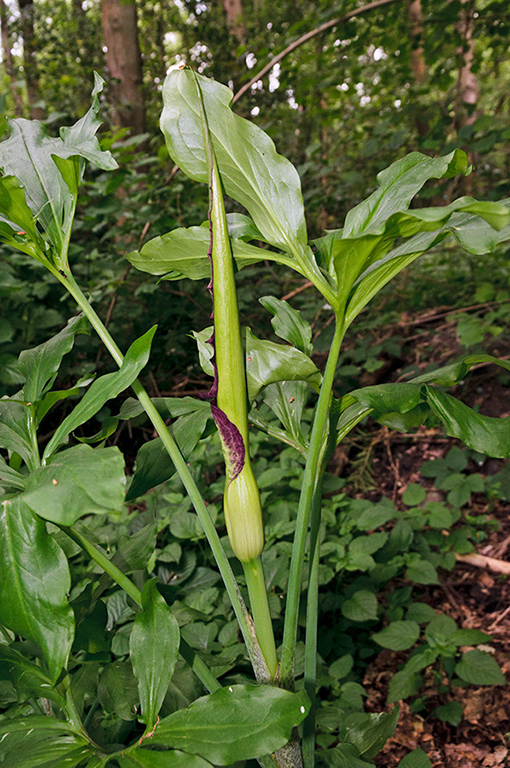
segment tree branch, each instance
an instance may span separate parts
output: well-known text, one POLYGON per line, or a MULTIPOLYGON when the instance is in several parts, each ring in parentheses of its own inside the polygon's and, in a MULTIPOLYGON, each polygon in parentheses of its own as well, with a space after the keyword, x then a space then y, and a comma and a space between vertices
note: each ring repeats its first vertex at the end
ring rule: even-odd
POLYGON ((295 49, 314 37, 331 28, 352 18, 363 14, 369 11, 398 1, 399 0, 374 0, 374 2, 353 10, 343 16, 331 20, 308 32, 293 42, 282 51, 271 59, 271 61, 266 65, 247 83, 240 88, 233 98, 233 103, 240 99, 251 86, 265 75, 279 62, 295 49))

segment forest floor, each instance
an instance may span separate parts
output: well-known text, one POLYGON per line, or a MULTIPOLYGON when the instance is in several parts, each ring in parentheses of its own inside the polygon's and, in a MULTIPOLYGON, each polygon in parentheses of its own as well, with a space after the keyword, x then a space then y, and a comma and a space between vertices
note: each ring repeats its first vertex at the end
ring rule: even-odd
MULTIPOLYGON (((425 695, 429 700, 425 712, 432 712, 435 707, 452 699, 462 703, 465 717, 456 728, 432 715, 413 713, 406 701, 400 704, 401 714, 396 732, 375 760, 376 768, 396 768, 400 760, 410 751, 419 747, 429 756, 433 768, 502 768, 510 766, 510 686, 453 687, 444 701, 439 699, 436 683, 431 676, 426 679, 425 695)), ((483 567, 459 561, 451 572, 442 572, 439 585, 423 587, 420 599, 429 604, 438 612, 452 617, 460 627, 478 629, 491 635, 494 642, 483 648, 493 655, 505 675, 510 679, 510 574, 502 573, 487 564, 483 567)), ((390 433, 385 436, 386 447, 378 452, 378 475, 382 480, 383 492, 395 499, 412 482, 424 482, 418 471, 423 462, 435 458, 442 458, 457 441, 446 439, 440 431, 422 429, 411 441, 390 433)), ((510 569, 510 504, 499 500, 490 507, 485 496, 473 494, 469 514, 485 514, 496 523, 487 538, 478 548, 478 554, 500 561, 510 569)), ((510 416, 510 392, 493 378, 498 369, 491 366, 476 372, 463 389, 461 399, 488 416, 510 416)), ((375 713, 387 709, 386 700, 390 679, 407 655, 384 649, 366 671, 364 685, 369 693, 366 707, 375 713)), ((443 327, 439 333, 428 334, 427 343, 435 348, 434 361, 442 363, 437 357, 451 358, 462 351, 456 347, 454 329, 443 327)), ((482 467, 473 466, 473 471, 492 476, 502 468, 504 461, 488 459, 482 467)), ((501 341, 491 352, 499 357, 507 356, 509 351, 501 341)), ((421 358, 417 349, 416 358, 421 358)))

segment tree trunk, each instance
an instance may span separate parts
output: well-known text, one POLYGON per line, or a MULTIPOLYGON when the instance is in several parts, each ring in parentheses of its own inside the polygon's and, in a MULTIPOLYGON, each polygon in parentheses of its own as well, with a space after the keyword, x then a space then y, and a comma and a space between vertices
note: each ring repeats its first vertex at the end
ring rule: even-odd
POLYGON ((33 0, 19 0, 21 33, 23 38, 23 64, 30 115, 33 119, 42 119, 45 111, 37 104, 40 100, 39 81, 39 77, 35 54, 37 42, 35 37, 34 26, 34 9, 33 0))
MULTIPOLYGON (((412 44, 411 57, 411 68, 417 90, 424 84, 426 77, 426 64, 424 55, 423 36, 423 16, 421 4, 421 0, 408 0, 408 17, 410 24, 410 31, 412 44)), ((415 123, 417 132, 419 136, 424 136, 428 133, 429 127, 428 121, 424 117, 421 111, 419 104, 416 104, 416 110, 415 123)))
POLYGON ((245 42, 246 36, 246 28, 243 21, 243 11, 242 0, 223 0, 223 5, 226 17, 227 28, 232 35, 242 44, 245 42))
POLYGON ((10 89, 14 105, 14 115, 17 117, 22 116, 24 111, 22 95, 17 84, 18 76, 15 69, 11 48, 11 42, 9 32, 9 12, 5 4, 5 0, 0 0, 0 14, 1 34, 2 56, 5 66, 6 73, 9 79, 10 85, 10 89))
POLYGON ((475 52, 475 41, 473 37, 474 20, 473 15, 474 8, 472 0, 461 0, 463 6, 458 25, 458 30, 461 36, 462 43, 459 49, 459 69, 455 110, 455 126, 458 130, 463 125, 473 124, 477 117, 475 109, 479 99, 480 93, 478 81, 472 70, 475 52))
POLYGON ((110 94, 112 121, 117 126, 130 128, 133 135, 145 132, 145 105, 142 87, 143 77, 141 53, 139 45, 136 6, 134 0, 102 0, 102 22, 103 34, 106 47, 106 61, 110 76, 110 94))

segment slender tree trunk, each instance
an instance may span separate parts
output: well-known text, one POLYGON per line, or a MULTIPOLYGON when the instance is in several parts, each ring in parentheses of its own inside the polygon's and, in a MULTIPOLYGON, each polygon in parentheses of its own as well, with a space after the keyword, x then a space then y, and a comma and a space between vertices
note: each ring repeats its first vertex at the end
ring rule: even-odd
POLYGON ((41 107, 37 105, 40 100, 39 81, 39 75, 35 55, 37 42, 35 37, 34 26, 34 9, 33 0, 19 0, 21 33, 23 38, 23 64, 30 115, 33 119, 42 119, 44 111, 41 107))
POLYGON ((458 24, 458 28, 462 42, 459 48, 459 69, 455 110, 455 126, 458 130, 463 125, 473 124, 477 116, 475 108, 479 100, 480 92, 478 81, 472 70, 475 53, 475 41, 473 37, 474 22, 473 13, 473 0, 461 0, 463 6, 458 24))
POLYGON ((143 79, 142 62, 138 36, 137 14, 134 0, 102 0, 102 22, 103 34, 106 47, 106 61, 110 76, 110 97, 112 108, 112 120, 116 126, 130 128, 133 134, 139 134, 145 132, 145 105, 142 87, 143 79))
MULTIPOLYGON (((410 24, 410 31, 412 44, 411 57, 411 67, 415 83, 418 91, 426 79, 427 68, 424 55, 423 36, 423 16, 421 4, 421 0, 408 0, 408 17, 410 24)), ((428 121, 424 117, 419 107, 416 103, 416 110, 415 123, 417 132, 419 136, 423 136, 427 134, 429 129, 428 121)))
POLYGON ((223 0, 223 5, 226 17, 227 27, 229 31, 241 44, 245 42, 246 36, 246 28, 243 21, 243 11, 242 0, 223 0))
POLYGON ((24 111, 23 101, 21 93, 17 83, 18 76, 15 69, 11 48, 11 42, 9 32, 9 12, 5 4, 5 0, 0 0, 0 14, 1 34, 2 56, 4 63, 6 72, 9 79, 11 93, 14 105, 14 113, 16 117, 22 116, 24 111))

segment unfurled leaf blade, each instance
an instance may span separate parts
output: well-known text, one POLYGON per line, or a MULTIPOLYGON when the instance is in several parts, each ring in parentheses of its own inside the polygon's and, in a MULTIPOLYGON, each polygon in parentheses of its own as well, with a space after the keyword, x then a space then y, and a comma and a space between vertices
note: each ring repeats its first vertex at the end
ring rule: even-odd
POLYGON ((320 372, 309 356, 294 347, 279 344, 256 338, 248 327, 246 333, 246 371, 249 400, 253 400, 264 386, 281 381, 305 381, 315 389, 318 389, 322 377, 320 372))
POLYGON ((300 252, 307 249, 307 236, 299 177, 296 170, 289 161, 277 153, 273 142, 261 129, 233 113, 230 107, 233 95, 230 89, 214 81, 184 69, 171 71, 165 81, 163 92, 164 109, 161 118, 161 126, 171 156, 186 174, 196 181, 209 183, 209 169, 207 160, 197 82, 201 91, 214 153, 226 193, 242 204, 249 212, 256 226, 268 241, 291 253, 296 250, 300 252))
POLYGON ((391 214, 407 209, 412 199, 428 180, 433 179, 449 178, 460 173, 465 174, 469 171, 467 156, 462 150, 456 150, 450 154, 433 159, 417 152, 413 152, 396 161, 378 174, 377 179, 379 185, 372 195, 349 212, 346 218, 344 228, 344 237, 357 237, 369 227, 373 227, 388 219, 391 214))
POLYGON ((190 755, 178 750, 160 751, 155 751, 142 748, 137 748, 128 754, 116 756, 116 760, 119 762, 120 768, 212 768, 211 764, 202 758, 195 755, 190 755))
POLYGON ((22 496, 24 502, 37 515, 56 524, 71 526, 83 515, 92 513, 101 514, 122 509, 125 491, 124 457, 117 447, 99 448, 94 449, 86 445, 77 445, 53 455, 48 463, 38 468, 30 474, 26 489, 22 496))
MULTIPOLYGON (((209 229, 202 226, 180 228, 148 241, 140 250, 127 254, 127 258, 138 270, 155 275, 164 275, 166 279, 174 280, 186 277, 193 280, 210 278, 211 268, 208 254, 210 243, 209 229)), ((234 260, 238 270, 266 259, 285 264, 289 264, 289 259, 275 252, 252 245, 234 237, 231 241, 234 260)))
POLYGON ((497 418, 484 416, 476 412, 452 396, 436 388, 425 385, 427 401, 434 413, 442 424, 447 435, 460 439, 467 446, 481 453, 498 458, 510 458, 510 417, 503 417, 497 418))
POLYGON ((0 561, 2 565, 2 577, 0 581, 0 622, 13 631, 34 642, 41 648, 50 671, 51 681, 55 681, 67 661, 74 635, 74 616, 66 598, 70 588, 70 577, 67 561, 61 548, 49 534, 43 521, 36 517, 20 497, 3 500, 0 506, 0 561))
POLYGON ((119 370, 96 379, 78 404, 59 426, 44 451, 44 459, 48 458, 67 438, 72 431, 94 416, 107 401, 117 396, 129 386, 130 386, 147 363, 149 358, 151 342, 157 327, 153 326, 150 330, 132 343, 127 352, 119 370))
POLYGON ((72 349, 76 333, 88 333, 88 323, 81 315, 71 319, 63 330, 48 341, 32 349, 26 350, 19 355, 18 368, 26 379, 23 389, 24 398, 31 403, 35 403, 51 386, 56 376, 64 355, 72 349))
POLYGON ((130 639, 130 651, 133 670, 138 682, 142 715, 144 721, 150 730, 153 727, 168 689, 179 653, 179 626, 168 605, 157 589, 157 579, 151 579, 145 586, 142 593, 142 612, 136 615, 130 639))
POLYGON ((309 700, 304 692, 294 693, 268 685, 231 685, 193 702, 190 706, 163 719, 156 728, 153 736, 145 742, 174 747, 190 753, 199 755, 214 764, 229 765, 238 760, 245 760, 270 753, 282 747, 289 739, 292 731, 304 718, 309 707, 309 700))

